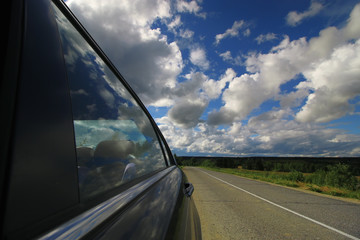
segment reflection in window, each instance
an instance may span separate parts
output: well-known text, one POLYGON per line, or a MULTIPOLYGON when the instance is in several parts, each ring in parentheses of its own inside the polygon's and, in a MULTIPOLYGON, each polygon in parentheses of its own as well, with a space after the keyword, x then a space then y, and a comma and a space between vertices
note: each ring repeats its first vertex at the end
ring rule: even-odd
POLYGON ((80 198, 87 198, 114 188, 125 182, 166 166, 158 140, 150 121, 146 115, 130 94, 104 62, 64 16, 59 10, 54 7, 63 46, 64 56, 68 73, 74 120, 75 139, 77 149, 78 169, 80 193, 80 198))

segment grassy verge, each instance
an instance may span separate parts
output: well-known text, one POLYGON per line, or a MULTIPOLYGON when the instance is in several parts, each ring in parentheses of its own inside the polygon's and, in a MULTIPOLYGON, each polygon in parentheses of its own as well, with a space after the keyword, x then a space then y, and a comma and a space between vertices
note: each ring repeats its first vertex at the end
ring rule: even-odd
POLYGON ((296 172, 284 173, 286 172, 277 172, 261 171, 240 169, 227 168, 207 167, 203 167, 203 168, 211 170, 240 176, 248 178, 272 183, 290 187, 303 189, 334 196, 349 198, 358 199, 360 200, 360 190, 349 190, 344 188, 340 188, 329 186, 321 186, 314 184, 310 183, 306 183, 306 178, 310 178, 312 174, 303 174, 296 172))

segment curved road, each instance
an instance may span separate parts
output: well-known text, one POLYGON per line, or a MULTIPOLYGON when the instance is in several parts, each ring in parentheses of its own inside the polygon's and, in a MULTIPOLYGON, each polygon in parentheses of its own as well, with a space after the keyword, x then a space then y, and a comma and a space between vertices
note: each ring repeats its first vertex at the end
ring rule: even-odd
POLYGON ((327 197, 287 188, 228 174, 215 172, 199 168, 187 167, 183 169, 188 179, 194 186, 195 190, 193 196, 200 218, 202 230, 203 240, 220 239, 335 239, 360 239, 360 204, 327 197))

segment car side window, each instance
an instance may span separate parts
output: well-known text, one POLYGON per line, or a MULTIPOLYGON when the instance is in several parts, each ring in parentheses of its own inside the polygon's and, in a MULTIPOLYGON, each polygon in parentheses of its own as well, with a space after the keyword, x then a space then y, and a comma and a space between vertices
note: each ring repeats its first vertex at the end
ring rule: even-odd
POLYGON ((54 9, 63 47, 64 57, 67 69, 71 96, 78 168, 80 199, 86 199, 115 188, 126 182, 156 170, 166 167, 166 163, 155 131, 149 119, 143 110, 117 77, 102 59, 54 4, 54 9))

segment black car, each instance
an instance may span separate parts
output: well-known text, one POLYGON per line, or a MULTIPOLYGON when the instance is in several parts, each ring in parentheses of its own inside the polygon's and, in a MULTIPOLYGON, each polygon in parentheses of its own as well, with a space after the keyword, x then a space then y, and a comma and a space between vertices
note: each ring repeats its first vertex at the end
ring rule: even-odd
POLYGON ((201 234, 198 215, 191 197, 193 188, 179 168, 163 136, 143 104, 118 71, 62 1, 52 0, 12 0, 10 9, 2 5, 2 36, 7 40, 2 46, 3 54, 0 108, 1 112, 1 163, 0 167, 1 219, 1 239, 7 239, 94 239, 201 239, 201 234))

